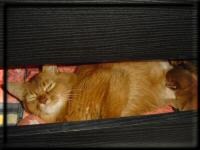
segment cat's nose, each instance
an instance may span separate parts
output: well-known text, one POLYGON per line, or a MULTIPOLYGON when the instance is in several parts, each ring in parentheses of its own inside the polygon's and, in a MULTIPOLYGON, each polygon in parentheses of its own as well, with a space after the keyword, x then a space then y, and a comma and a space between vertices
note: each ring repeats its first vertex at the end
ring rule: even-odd
POLYGON ((39 98, 39 102, 43 104, 46 104, 47 100, 48 100, 47 97, 44 96, 40 96, 39 98))

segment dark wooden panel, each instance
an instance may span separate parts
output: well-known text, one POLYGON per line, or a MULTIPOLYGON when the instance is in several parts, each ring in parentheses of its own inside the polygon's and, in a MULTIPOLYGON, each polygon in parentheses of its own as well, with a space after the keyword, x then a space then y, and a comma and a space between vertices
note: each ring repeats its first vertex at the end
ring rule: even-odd
POLYGON ((182 5, 191 4, 196 2, 199 0, 1 0, 1 1, 14 4, 48 4, 113 4, 121 4, 119 5, 126 4, 146 4, 150 5, 155 4, 166 4, 164 5, 173 4, 177 4, 182 5))
POLYGON ((91 147, 193 147, 197 146, 197 113, 189 111, 187 112, 171 113, 167 114, 153 115, 148 116, 128 117, 124 118, 93 121, 76 122, 55 124, 41 125, 28 126, 18 127, 8 127, 8 140, 7 147, 15 147, 19 146, 28 147, 91 147))
POLYGON ((1 132, 0 137, 0 145, 3 145, 3 127, 0 127, 0 134, 1 132))
POLYGON ((4 41, 3 34, 4 33, 3 30, 4 23, 3 20, 4 14, 3 3, 0 2, 0 69, 3 65, 3 39, 4 41))
POLYGON ((64 64, 89 63, 107 61, 112 61, 136 59, 167 59, 171 58, 190 59, 196 58, 197 49, 195 48, 197 38, 195 33, 196 29, 195 27, 197 19, 194 12, 197 10, 190 6, 164 6, 160 7, 156 6, 144 6, 126 7, 114 6, 116 7, 106 6, 84 6, 62 7, 38 7, 24 6, 8 7, 7 14, 7 21, 8 29, 7 36, 8 40, 7 55, 8 66, 11 66, 33 64, 43 64, 47 63, 64 64))

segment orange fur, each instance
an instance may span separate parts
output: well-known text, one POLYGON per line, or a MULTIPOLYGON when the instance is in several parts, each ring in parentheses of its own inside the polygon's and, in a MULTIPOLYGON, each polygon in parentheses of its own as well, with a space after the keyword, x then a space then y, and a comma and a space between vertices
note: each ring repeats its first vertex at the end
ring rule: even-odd
POLYGON ((162 106, 169 102, 174 96, 172 92, 167 93, 168 90, 165 85, 165 78, 166 72, 170 69, 162 66, 161 63, 169 64, 167 62, 157 61, 144 61, 140 62, 131 62, 109 63, 90 65, 84 65, 80 66, 76 72, 79 79, 77 83, 74 87, 80 90, 79 94, 73 97, 72 101, 68 102, 68 112, 65 118, 69 121, 98 119, 107 118, 112 118, 126 116, 140 115, 153 110, 162 106))
POLYGON ((74 73, 61 73, 57 71, 56 67, 50 67, 44 66, 43 71, 34 78, 26 83, 8 84, 8 91, 13 95, 22 100, 26 110, 27 110, 48 122, 54 122, 66 120, 71 121, 90 120, 94 119, 113 118, 127 116, 141 115, 151 111, 153 111, 168 104, 175 99, 175 92, 166 86, 166 73, 173 67, 166 61, 131 61, 129 62, 107 63, 87 65, 80 65, 74 73), (48 79, 51 80, 57 84, 49 93, 44 90, 48 87, 50 83, 42 83, 48 79), (32 95, 29 93, 37 93, 37 98, 28 103, 27 95, 32 95), (50 94, 51 106, 45 105, 50 94), (45 109, 41 111, 40 106, 43 102, 45 109), (62 102, 62 106, 58 104, 62 102), (53 112, 48 114, 48 111, 53 112), (16 91, 16 86, 18 90, 16 91))
POLYGON ((57 122, 64 121, 64 117, 66 113, 66 110, 68 98, 71 92, 73 84, 76 82, 76 76, 73 74, 69 73, 67 74, 58 72, 57 67, 55 66, 44 66, 42 72, 35 76, 29 81, 24 83, 8 83, 8 90, 11 95, 15 96, 18 100, 22 101, 25 110, 33 114, 38 116, 44 120, 49 123, 53 122, 57 122))

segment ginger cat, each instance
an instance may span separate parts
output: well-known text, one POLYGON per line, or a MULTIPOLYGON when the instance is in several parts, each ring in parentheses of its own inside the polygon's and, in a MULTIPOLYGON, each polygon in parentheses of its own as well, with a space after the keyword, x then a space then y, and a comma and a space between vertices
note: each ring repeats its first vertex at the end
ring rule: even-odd
POLYGON ((58 71, 56 66, 43 66, 42 72, 29 81, 24 83, 8 83, 8 92, 23 102, 24 108, 28 111, 38 116, 49 123, 53 122, 70 121, 91 120, 95 119, 112 118, 128 116, 141 115, 147 112, 155 110, 158 108, 170 103, 171 100, 175 99, 175 92, 166 86, 166 73, 173 67, 166 61, 133 61, 129 62, 105 63, 100 64, 84 65, 80 65, 74 73, 62 73, 58 71))
POLYGON ((7 84, 7 88, 10 94, 17 98, 17 99, 23 103, 24 109, 28 112, 38 116, 45 121, 50 123, 51 122, 60 122, 64 121, 64 117, 66 113, 66 110, 67 102, 69 99, 71 91, 73 85, 76 80, 76 76, 74 74, 66 73, 59 73, 56 66, 43 66, 42 71, 37 75, 27 82, 21 83, 9 83, 7 84))

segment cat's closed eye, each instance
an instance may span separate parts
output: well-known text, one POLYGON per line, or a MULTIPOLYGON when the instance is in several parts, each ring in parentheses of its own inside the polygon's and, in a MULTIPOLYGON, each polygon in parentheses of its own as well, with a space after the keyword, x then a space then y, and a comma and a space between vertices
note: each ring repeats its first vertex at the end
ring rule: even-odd
POLYGON ((37 99, 37 95, 35 94, 31 94, 26 96, 26 100, 29 102, 35 101, 37 99))
POLYGON ((50 80, 45 83, 43 88, 45 92, 49 92, 55 87, 56 83, 50 80))

